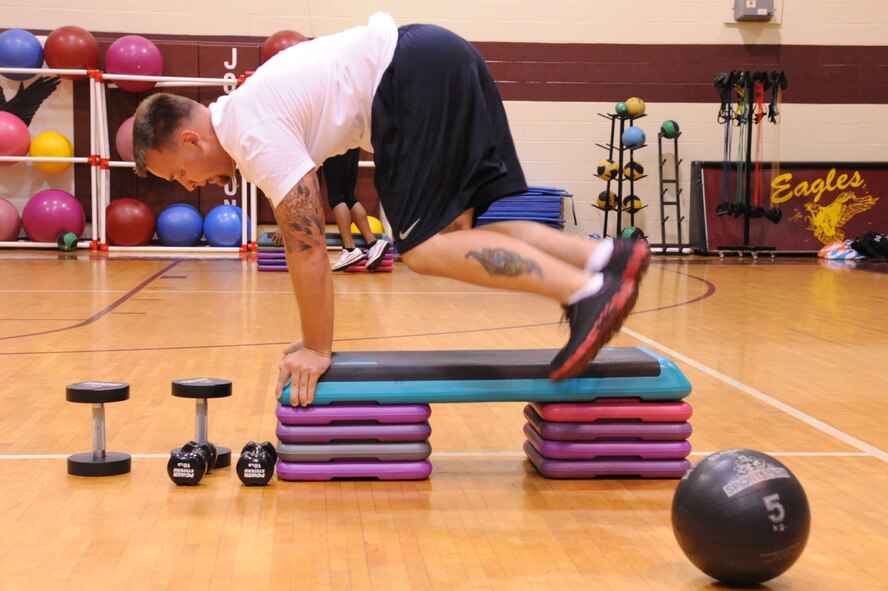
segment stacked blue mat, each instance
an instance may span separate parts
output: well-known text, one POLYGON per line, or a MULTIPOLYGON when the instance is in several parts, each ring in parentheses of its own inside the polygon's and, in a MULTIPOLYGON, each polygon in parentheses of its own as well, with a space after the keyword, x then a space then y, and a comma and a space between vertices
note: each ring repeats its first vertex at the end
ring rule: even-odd
POLYGON ((503 221, 522 220, 539 222, 563 230, 566 221, 563 217, 563 202, 565 198, 571 199, 571 206, 573 211, 573 195, 562 189, 548 187, 530 186, 525 193, 505 197, 493 203, 487 211, 478 218, 477 226, 503 221))

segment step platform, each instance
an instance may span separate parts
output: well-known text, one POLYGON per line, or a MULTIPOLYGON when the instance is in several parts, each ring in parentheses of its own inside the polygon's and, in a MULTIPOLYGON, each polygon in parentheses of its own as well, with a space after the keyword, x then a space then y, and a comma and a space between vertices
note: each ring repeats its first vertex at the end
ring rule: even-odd
MULTIPOLYGON (((381 404, 424 404, 446 402, 520 401, 527 402, 577 402, 608 398, 626 397, 644 400, 678 401, 690 394, 691 384, 672 361, 644 347, 604 348, 577 378, 559 381, 549 380, 549 364, 557 353, 556 349, 348 352, 333 353, 330 369, 319 379, 313 405, 327 405, 338 402, 375 402, 381 404)), ((282 405, 289 405, 290 387, 287 383, 281 398, 282 405)))
POLYGON ((593 460, 601 458, 610 459, 634 459, 643 460, 684 459, 691 453, 691 444, 686 441, 615 441, 611 440, 595 441, 572 441, 568 442, 543 439, 529 423, 524 425, 524 434, 528 442, 546 459, 561 460, 593 460))
POLYGON ((432 449, 427 440, 422 442, 366 443, 340 443, 322 444, 314 443, 304 444, 280 443, 277 447, 278 458, 286 462, 327 462, 360 461, 369 460, 390 462, 413 461, 421 461, 429 459, 432 449))
POLYGON ((428 420, 420 423, 406 424, 339 424, 317 425, 288 425, 277 422, 276 435, 281 443, 321 443, 350 442, 414 442, 427 440, 431 433, 431 427, 428 420))
MULTIPOLYGON (((284 247, 273 246, 272 239, 273 232, 262 232, 257 239, 257 250, 260 252, 284 252, 284 247)), ((342 247, 342 239, 339 233, 329 232, 325 234, 326 245, 328 249, 342 247)), ((357 247, 366 248, 367 244, 362 234, 352 234, 353 241, 357 247)), ((390 237, 383 233, 375 233, 377 239, 383 238, 387 240, 392 241, 390 237)))
MULTIPOLYGON (((265 251, 260 248, 257 257, 258 268, 261 270, 276 271, 287 271, 287 262, 283 250, 277 251, 265 251)), ((394 257, 393 253, 389 252, 383 258, 379 266, 372 272, 392 272, 394 269, 394 257)), ((358 272, 367 271, 365 260, 344 270, 343 272, 358 272)))
POLYGON ((401 424, 420 423, 428 420, 431 415, 431 409, 429 405, 390 405, 368 404, 335 404, 324 406, 293 407, 278 404, 276 411, 276 417, 283 425, 333 425, 347 423, 401 424))
POLYGON ((607 477, 629 477, 650 479, 657 478, 677 479, 682 477, 691 467, 691 463, 686 459, 644 460, 632 459, 557 460, 544 457, 529 441, 525 441, 523 448, 530 462, 542 476, 554 479, 589 479, 607 477))
POLYGON ((283 481, 322 481, 366 479, 388 481, 423 480, 428 478, 432 470, 432 465, 428 460, 418 461, 392 462, 366 461, 322 462, 288 462, 279 460, 276 467, 278 476, 283 481))
POLYGON ((575 403, 554 403, 548 404, 530 403, 536 412, 543 420, 557 422, 591 423, 599 420, 616 419, 635 420, 645 422, 684 422, 692 417, 692 408, 687 402, 679 401, 654 402, 623 397, 611 399, 602 398, 591 402, 575 403))
POLYGON ((530 404, 524 407, 524 415, 527 421, 543 439, 558 441, 634 440, 645 441, 679 441, 688 439, 693 431, 689 422, 645 422, 641 420, 623 419, 600 419, 590 423, 545 421, 536 411, 534 405, 530 404))

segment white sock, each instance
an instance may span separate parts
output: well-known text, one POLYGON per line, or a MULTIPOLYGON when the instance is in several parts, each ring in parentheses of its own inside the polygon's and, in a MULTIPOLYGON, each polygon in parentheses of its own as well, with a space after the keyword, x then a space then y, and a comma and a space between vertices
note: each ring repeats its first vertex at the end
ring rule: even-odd
POLYGON ((600 273, 596 273, 591 277, 587 283, 573 294, 568 301, 568 305, 572 305, 579 301, 600 291, 603 285, 603 280, 604 276, 600 273))
POLYGON ((596 273, 602 270, 609 262, 614 249, 614 243, 612 238, 605 238, 600 241, 598 246, 589 257, 586 263, 585 268, 586 272, 591 273, 596 273))

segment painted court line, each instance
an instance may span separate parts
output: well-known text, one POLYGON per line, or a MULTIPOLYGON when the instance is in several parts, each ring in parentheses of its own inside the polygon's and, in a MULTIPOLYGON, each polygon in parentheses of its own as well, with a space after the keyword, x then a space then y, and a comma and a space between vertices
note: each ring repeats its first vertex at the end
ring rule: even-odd
MULTIPOLYGON (((476 458, 480 459, 501 458, 523 458, 527 455, 522 452, 441 452, 433 451, 430 459, 441 458, 476 458)), ((771 456, 790 457, 872 457, 872 454, 861 452, 764 452, 771 456)), ((68 454, 9 454, 0 456, 0 460, 59 460, 68 458, 68 454)), ((133 459, 168 459, 170 455, 166 454, 131 454, 133 459)), ((697 451, 691 452, 691 456, 708 456, 715 451, 697 451)))
POLYGON ((877 448, 821 421, 791 406, 761 392, 661 344, 623 326, 622 331, 653 348, 657 349, 672 359, 680 361, 777 409, 861 451, 888 463, 888 453, 877 448))

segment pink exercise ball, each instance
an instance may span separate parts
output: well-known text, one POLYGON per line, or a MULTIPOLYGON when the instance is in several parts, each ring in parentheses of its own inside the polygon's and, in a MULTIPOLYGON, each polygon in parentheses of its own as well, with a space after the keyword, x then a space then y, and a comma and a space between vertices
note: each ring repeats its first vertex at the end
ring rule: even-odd
POLYGON ((34 194, 28 201, 22 213, 22 225, 28 238, 36 242, 50 242, 55 243, 59 235, 70 232, 80 236, 85 228, 85 213, 79 201, 72 195, 62 190, 54 189, 47 189, 34 194))
POLYGON ((21 222, 19 214, 15 206, 7 200, 0 198, 0 241, 13 241, 17 239, 19 233, 21 222))
POLYGON ((117 151, 123 161, 131 162, 134 161, 133 132, 134 116, 131 116, 122 123, 119 127, 116 134, 115 143, 117 151))
MULTIPOLYGON (((150 41, 144 37, 137 35, 126 35, 114 41, 109 47, 105 55, 105 65, 107 73, 112 74, 148 76, 158 76, 162 74, 163 68, 163 58, 158 48, 150 41)), ((155 81, 129 81, 119 80, 114 82, 123 90, 136 93, 149 90, 155 86, 155 81)))
MULTIPOLYGON (((0 111, 0 156, 25 156, 30 148, 31 138, 27 125, 18 117, 10 113, 4 111, 0 111)), ((17 162, 0 162, 0 166, 14 166, 17 162)))

